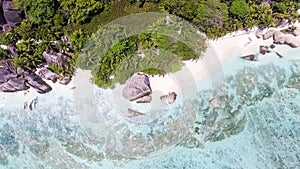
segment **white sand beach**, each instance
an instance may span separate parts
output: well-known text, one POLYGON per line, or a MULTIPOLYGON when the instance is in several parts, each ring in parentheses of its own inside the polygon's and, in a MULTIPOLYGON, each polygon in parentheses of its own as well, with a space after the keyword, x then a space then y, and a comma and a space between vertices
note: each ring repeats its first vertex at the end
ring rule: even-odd
MULTIPOLYGON (((256 37, 255 32, 258 28, 256 27, 247 32, 242 30, 231 33, 227 35, 216 40, 209 40, 208 43, 210 49, 205 53, 203 58, 196 61, 188 60, 190 61, 184 61, 186 68, 189 69, 196 83, 201 80, 205 84, 203 89, 211 88, 211 84, 210 73, 215 69, 219 69, 216 71, 223 71, 225 76, 229 75, 238 70, 246 65, 258 65, 272 62, 274 59, 278 59, 278 56, 274 55, 274 52, 277 52, 283 55, 291 50, 296 50, 286 45, 276 45, 276 49, 269 49, 273 52, 259 57, 259 62, 253 62, 242 59, 241 56, 252 54, 259 54, 259 46, 270 46, 273 42, 273 37, 266 40, 256 37), (210 63, 207 59, 211 57, 216 57, 221 65, 210 63)), ((159 90, 165 93, 176 91, 178 83, 174 82, 175 78, 170 78, 172 74, 169 74, 164 77, 160 76, 155 76, 150 78, 150 82, 153 90, 159 90)), ((262 32, 264 33, 271 29, 279 31, 288 27, 288 26, 280 28, 272 28, 266 29, 262 32)), ((300 27, 300 24, 297 22, 292 25, 300 27)))
MULTIPOLYGON (((256 27, 247 32, 245 31, 240 31, 234 32, 216 40, 208 40, 209 50, 205 54, 203 58, 196 61, 184 61, 186 70, 187 68, 192 75, 195 82, 202 81, 207 84, 205 88, 210 87, 210 73, 215 69, 224 70, 224 67, 229 66, 226 70, 233 69, 231 70, 238 69, 237 66, 242 67, 246 64, 259 64, 272 61, 272 59, 279 59, 273 55, 267 54, 260 58, 258 62, 251 62, 242 59, 239 57, 250 54, 257 54, 259 51, 259 46, 262 45, 270 46, 273 42, 272 38, 266 40, 258 39, 255 35, 256 27), (204 60, 213 57, 218 60, 221 66, 215 65, 204 60)), ((28 89, 30 90, 13 93, 0 93, 0 107, 7 105, 19 105, 23 106, 24 102, 29 102, 37 97, 41 99, 57 98, 61 96, 66 97, 73 97, 73 89, 77 87, 81 84, 74 84, 74 79, 68 85, 64 85, 57 83, 54 84, 50 81, 46 81, 52 88, 52 92, 42 95, 38 93, 32 88, 28 89)), ((167 95, 170 92, 180 92, 182 88, 180 81, 183 79, 177 79, 177 77, 170 73, 164 76, 150 76, 150 83, 153 91, 159 91, 167 95)), ((74 77, 75 78, 89 78, 91 76, 89 72, 78 69, 74 77)), ((293 49, 286 45, 277 45, 278 46, 273 50, 283 54, 293 49)), ((269 28, 272 29, 280 30, 284 28, 269 28)), ((300 26, 299 22, 293 25, 300 26)), ((84 83, 90 83, 87 79, 84 83)), ((228 71, 223 73, 227 75, 228 71)), ((76 81, 75 83, 81 82, 80 81, 76 81)), ((268 30, 264 30, 265 33, 268 30)))

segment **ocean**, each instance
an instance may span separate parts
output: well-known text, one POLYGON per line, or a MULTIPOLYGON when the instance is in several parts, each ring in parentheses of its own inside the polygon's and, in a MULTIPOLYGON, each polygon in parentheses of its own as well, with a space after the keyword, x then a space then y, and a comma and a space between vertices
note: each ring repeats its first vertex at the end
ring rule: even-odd
POLYGON ((2 102, 0 102, 0 168, 66 168, 79 169, 83 168, 124 169, 174 169, 225 168, 300 168, 300 49, 282 50, 283 58, 279 59, 274 53, 259 56, 259 61, 255 62, 246 61, 239 58, 239 53, 234 53, 222 66, 222 74, 224 74, 224 81, 215 85, 210 76, 197 82, 194 87, 193 97, 184 93, 184 88, 173 106, 160 105, 140 107, 141 109, 150 110, 155 112, 146 118, 137 118, 129 119, 119 112, 122 102, 116 102, 118 95, 110 90, 105 90, 94 87, 76 88, 71 96, 54 92, 38 97, 39 101, 34 110, 23 109, 23 105, 5 103, 6 95, 1 93, 2 102), (209 101, 214 98, 218 101, 218 105, 212 106, 209 101))

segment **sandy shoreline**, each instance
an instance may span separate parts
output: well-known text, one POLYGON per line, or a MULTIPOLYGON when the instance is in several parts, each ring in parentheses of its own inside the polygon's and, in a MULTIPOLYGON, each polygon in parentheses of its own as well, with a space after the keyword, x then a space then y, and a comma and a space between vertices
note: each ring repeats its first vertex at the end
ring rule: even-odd
MULTIPOLYGON (((204 59, 202 59, 195 61, 184 61, 186 70, 188 69, 193 78, 193 79, 196 83, 200 81, 206 83, 206 88, 210 86, 210 73, 217 67, 220 71, 227 69, 226 64, 230 59, 236 67, 238 61, 238 66, 242 67, 246 64, 258 64, 244 60, 239 57, 249 54, 255 54, 259 52, 259 46, 262 45, 270 46, 273 42, 272 38, 266 40, 258 39, 255 35, 255 30, 258 28, 254 28, 249 31, 240 31, 234 32, 216 40, 209 40, 208 42, 210 50, 210 53, 205 53, 204 58, 214 57, 218 60, 221 65, 221 68, 216 66, 207 64, 204 59)), ((24 91, 13 93, 0 93, 0 108, 7 105, 22 105, 26 102, 29 102, 37 97, 40 99, 45 100, 50 97, 52 98, 65 97, 73 97, 73 92, 79 84, 75 84, 73 79, 68 85, 64 85, 57 83, 53 84, 51 81, 46 81, 52 88, 52 92, 42 95, 37 93, 34 89, 30 88, 28 91, 24 91)), ((181 92, 180 79, 172 74, 168 74, 164 76, 150 76, 150 83, 153 91, 159 91, 166 95, 170 92, 181 92)), ((282 54, 293 49, 286 45, 281 46, 277 45, 275 49, 278 52, 282 54)), ((78 77, 85 78, 89 72, 78 69, 74 77, 74 78, 78 77)), ((261 63, 275 57, 268 54, 258 62, 261 63)), ((269 28, 279 30, 284 28, 269 28)), ((296 23, 298 27, 300 23, 296 23)), ((228 75, 225 71, 225 76, 228 75)))

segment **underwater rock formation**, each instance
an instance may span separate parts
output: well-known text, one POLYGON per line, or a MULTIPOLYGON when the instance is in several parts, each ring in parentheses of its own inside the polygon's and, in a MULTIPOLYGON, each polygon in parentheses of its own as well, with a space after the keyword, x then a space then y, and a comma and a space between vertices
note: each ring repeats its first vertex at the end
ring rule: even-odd
POLYGON ((253 61, 257 61, 256 56, 257 55, 251 54, 250 55, 242 56, 243 59, 253 61))
POLYGON ((177 95, 175 92, 170 92, 172 93, 168 93, 168 95, 164 95, 159 98, 165 103, 168 104, 173 104, 175 102, 177 95))

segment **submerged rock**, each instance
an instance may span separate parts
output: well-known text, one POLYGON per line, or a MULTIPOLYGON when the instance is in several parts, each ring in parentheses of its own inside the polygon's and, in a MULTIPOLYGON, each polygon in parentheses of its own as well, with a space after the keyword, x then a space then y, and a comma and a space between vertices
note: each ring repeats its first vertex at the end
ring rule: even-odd
POLYGON ((281 53, 275 52, 276 54, 279 58, 283 58, 283 55, 279 54, 281 53))
POLYGON ((273 44, 271 44, 270 47, 272 49, 274 49, 276 46, 273 44))
POLYGON ((132 109, 128 108, 128 110, 126 114, 127 117, 134 117, 144 115, 146 114, 132 109))
POLYGON ((243 56, 240 58, 246 59, 244 60, 257 61, 256 56, 257 55, 251 54, 249 55, 243 56))
POLYGON ((152 93, 152 90, 150 84, 149 77, 146 75, 142 73, 136 73, 126 81, 126 86, 123 90, 123 97, 130 101, 133 101, 148 95, 152 93))
POLYGON ((259 52, 264 55, 264 54, 269 53, 270 53, 269 48, 268 46, 261 46, 263 45, 259 46, 259 52))
POLYGON ((160 99, 164 102, 168 104, 173 104, 175 101, 177 97, 177 94, 174 92, 172 92, 167 95, 161 96, 160 99))

